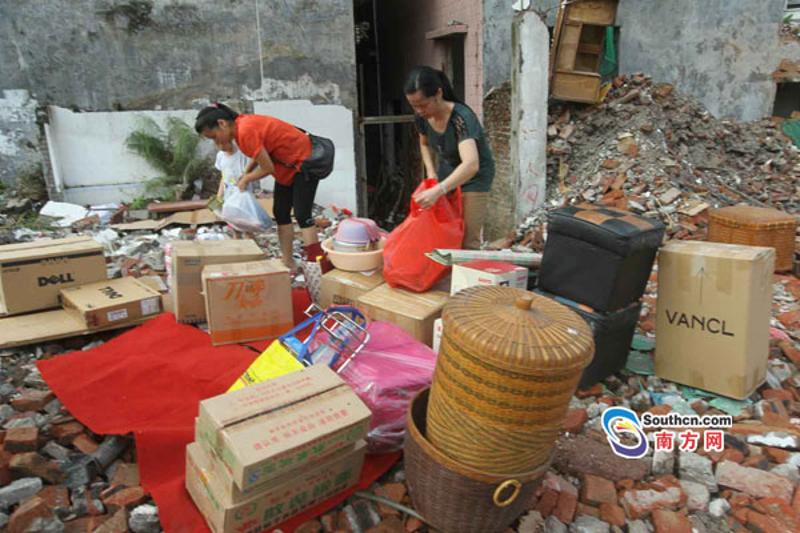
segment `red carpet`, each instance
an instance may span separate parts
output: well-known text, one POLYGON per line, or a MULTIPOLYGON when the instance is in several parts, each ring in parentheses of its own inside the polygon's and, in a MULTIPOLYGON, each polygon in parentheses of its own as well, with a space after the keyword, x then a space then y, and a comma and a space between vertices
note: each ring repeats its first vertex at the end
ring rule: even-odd
MULTIPOLYGON (((172 314, 164 314, 90 351, 67 354, 37 364, 48 385, 74 417, 96 434, 134 434, 143 488, 152 495, 158 506, 163 527, 168 532, 208 531, 204 521, 184 489, 185 447, 194 437, 193 425, 200 400, 223 393, 258 354, 244 346, 211 347, 208 335, 192 326, 177 324, 172 314)), ((365 489, 399 458, 399 454, 368 457, 358 488, 365 489)), ((348 495, 342 494, 275 528, 287 532, 343 501, 348 495)))

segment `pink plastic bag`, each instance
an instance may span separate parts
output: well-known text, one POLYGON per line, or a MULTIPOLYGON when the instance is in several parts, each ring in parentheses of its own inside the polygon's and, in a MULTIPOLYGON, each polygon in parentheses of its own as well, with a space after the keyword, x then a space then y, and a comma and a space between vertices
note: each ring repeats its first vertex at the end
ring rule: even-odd
POLYGON ((418 392, 431 384, 436 361, 436 353, 395 325, 385 322, 375 321, 368 325, 370 340, 359 354, 344 368, 340 375, 351 387, 372 412, 372 420, 367 439, 369 453, 387 453, 402 449, 405 432, 406 411, 411 400, 418 392))
MULTIPOLYGON (((448 272, 449 268, 427 258, 425 254, 438 248, 461 249, 464 233, 464 225, 461 191, 459 187, 453 193, 440 197, 430 209, 421 209, 412 198, 410 212, 407 218, 389 234, 383 251, 384 265, 384 279, 391 287, 401 287, 417 292, 424 292, 428 290, 448 272)), ((415 193, 438 186, 436 179, 426 179, 420 184, 415 193)))

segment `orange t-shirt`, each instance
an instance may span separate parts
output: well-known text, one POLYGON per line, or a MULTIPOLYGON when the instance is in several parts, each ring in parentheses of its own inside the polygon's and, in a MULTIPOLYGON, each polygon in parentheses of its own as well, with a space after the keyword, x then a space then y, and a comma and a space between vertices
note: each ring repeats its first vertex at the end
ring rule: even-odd
POLYGON ((275 168, 273 175, 277 183, 291 187, 296 170, 311 154, 311 142, 308 136, 291 124, 270 116, 250 114, 244 114, 236 117, 236 141, 239 148, 248 158, 253 158, 257 155, 261 148, 265 149, 272 160, 275 168))

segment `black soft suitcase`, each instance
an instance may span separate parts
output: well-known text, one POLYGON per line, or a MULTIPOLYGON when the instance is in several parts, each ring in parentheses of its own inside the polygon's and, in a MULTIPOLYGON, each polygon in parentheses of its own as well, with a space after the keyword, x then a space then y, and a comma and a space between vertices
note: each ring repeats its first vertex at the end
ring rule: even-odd
POLYGON ((595 354, 593 360, 583 372, 578 388, 583 389, 588 388, 625 367, 639 317, 642 303, 637 302, 621 310, 609 313, 596 312, 576 302, 538 290, 536 292, 548 297, 570 308, 582 317, 592 329, 595 343, 595 354))
POLYGON ((587 204, 580 204, 551 212, 549 218, 548 233, 538 279, 538 287, 542 290, 589 306, 598 311, 607 312, 622 309, 638 301, 643 295, 656 255, 664 234, 664 226, 660 221, 635 215, 618 209, 587 204))

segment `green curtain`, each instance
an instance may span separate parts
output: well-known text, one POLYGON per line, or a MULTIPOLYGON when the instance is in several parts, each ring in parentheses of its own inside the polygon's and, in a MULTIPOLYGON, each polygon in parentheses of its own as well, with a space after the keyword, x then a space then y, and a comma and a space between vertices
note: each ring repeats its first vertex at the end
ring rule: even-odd
POLYGON ((599 71, 599 73, 603 79, 609 78, 615 76, 618 70, 618 63, 614 35, 614 27, 609 25, 606 29, 606 33, 604 41, 604 46, 603 55, 599 71))

